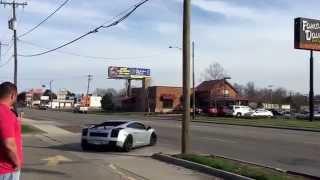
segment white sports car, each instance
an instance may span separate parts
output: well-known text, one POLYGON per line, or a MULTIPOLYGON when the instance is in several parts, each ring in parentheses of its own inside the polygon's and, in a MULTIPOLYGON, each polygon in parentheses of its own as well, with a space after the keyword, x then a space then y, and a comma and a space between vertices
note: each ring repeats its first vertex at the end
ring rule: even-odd
POLYGON ((132 121, 106 121, 106 122, 99 124, 91 126, 82 130, 82 136, 81 145, 83 150, 88 150, 95 146, 107 146, 119 148, 125 152, 129 152, 133 148, 150 145, 151 147, 157 143, 157 136, 154 129, 150 127, 146 127, 143 123, 132 121))

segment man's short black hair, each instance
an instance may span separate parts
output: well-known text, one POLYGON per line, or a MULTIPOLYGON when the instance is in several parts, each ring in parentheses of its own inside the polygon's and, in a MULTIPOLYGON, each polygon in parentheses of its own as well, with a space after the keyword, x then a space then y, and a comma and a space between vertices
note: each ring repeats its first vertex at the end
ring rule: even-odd
POLYGON ((0 99, 2 99, 8 96, 12 93, 15 92, 13 93, 17 93, 17 86, 14 84, 10 82, 3 82, 5 83, 1 83, 0 86, 0 99))

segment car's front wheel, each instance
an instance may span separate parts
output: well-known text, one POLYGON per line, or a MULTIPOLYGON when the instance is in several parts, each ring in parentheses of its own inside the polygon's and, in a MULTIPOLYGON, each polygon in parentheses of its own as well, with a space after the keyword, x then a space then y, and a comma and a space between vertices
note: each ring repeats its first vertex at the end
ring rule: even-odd
POLYGON ((82 140, 81 143, 81 147, 83 151, 88 151, 92 149, 92 146, 86 141, 82 140))
POLYGON ((123 150, 125 152, 130 152, 132 150, 133 146, 133 139, 131 135, 128 135, 123 145, 122 151, 123 150))
POLYGON ((152 133, 150 139, 150 141, 149 145, 152 146, 156 145, 157 141, 157 135, 154 133, 152 133))

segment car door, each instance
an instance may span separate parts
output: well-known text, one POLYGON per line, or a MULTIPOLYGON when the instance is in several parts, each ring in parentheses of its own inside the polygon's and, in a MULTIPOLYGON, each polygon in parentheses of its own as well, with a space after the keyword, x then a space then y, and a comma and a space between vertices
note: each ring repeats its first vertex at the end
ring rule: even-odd
POLYGON ((145 125, 141 123, 137 123, 138 134, 140 142, 140 145, 145 145, 149 144, 150 133, 147 129, 145 125))
POLYGON ((140 146, 144 144, 144 138, 145 132, 146 130, 144 125, 140 123, 132 123, 127 126, 129 129, 129 131, 133 137, 135 147, 136 146, 140 146))

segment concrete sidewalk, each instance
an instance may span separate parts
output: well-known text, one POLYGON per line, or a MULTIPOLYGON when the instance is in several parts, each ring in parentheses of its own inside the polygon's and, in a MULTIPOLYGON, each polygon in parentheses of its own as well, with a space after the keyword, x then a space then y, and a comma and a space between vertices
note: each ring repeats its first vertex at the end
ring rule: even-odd
POLYGON ((26 164, 23 175, 23 180, 31 180, 44 179, 48 180, 59 179, 83 180, 92 179, 98 180, 102 179, 115 180, 121 179, 136 180, 172 180, 180 179, 187 180, 221 180, 211 176, 155 160, 150 157, 153 153, 164 152, 176 153, 176 150, 168 149, 164 146, 158 145, 154 147, 148 147, 134 150, 130 153, 110 152, 83 152, 80 147, 80 135, 59 128, 55 124, 31 120, 24 120, 24 123, 30 124, 48 133, 47 134, 25 137, 25 148, 26 164))

